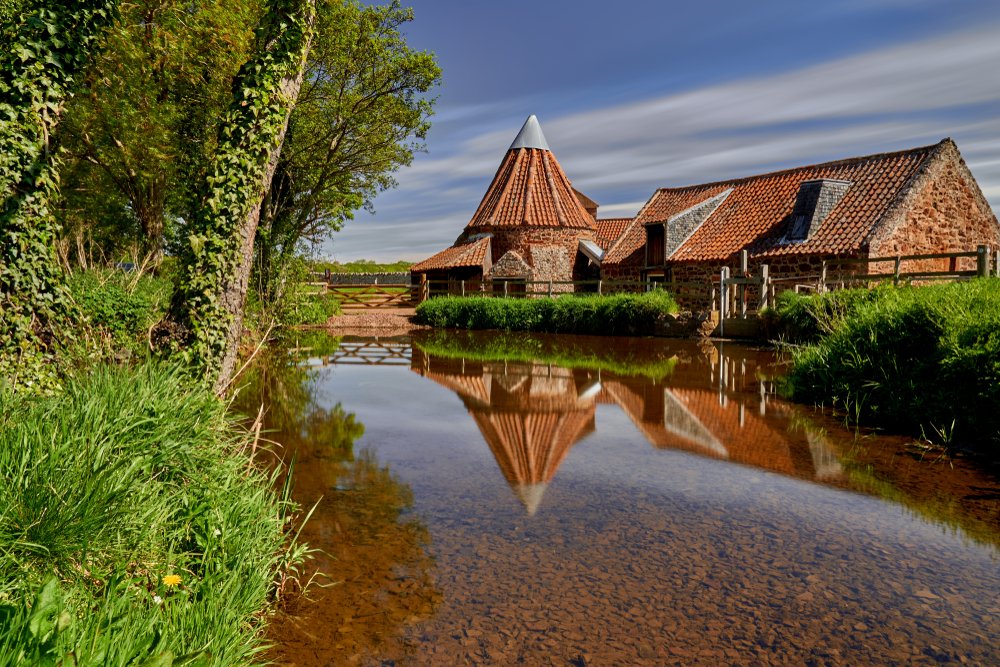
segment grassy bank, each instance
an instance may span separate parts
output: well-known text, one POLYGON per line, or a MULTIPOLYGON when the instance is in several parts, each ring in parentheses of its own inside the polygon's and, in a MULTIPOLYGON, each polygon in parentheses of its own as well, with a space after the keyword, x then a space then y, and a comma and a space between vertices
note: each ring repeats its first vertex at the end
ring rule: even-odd
POLYGON ((641 376, 656 380, 660 380, 672 374, 677 364, 676 356, 645 350, 612 349, 602 346, 581 344, 579 339, 569 341, 552 338, 543 338, 518 332, 507 332, 490 335, 488 339, 470 332, 445 332, 435 331, 425 335, 418 334, 413 343, 427 354, 444 358, 472 360, 482 362, 532 362, 551 363, 567 368, 579 368, 605 371, 626 376, 641 376))
POLYGON ((274 491, 274 478, 253 466, 247 456, 248 437, 226 415, 226 406, 207 391, 186 386, 179 370, 154 363, 131 369, 96 367, 86 379, 69 379, 60 394, 43 399, 0 398, 0 665, 231 665, 251 663, 260 649, 261 615, 275 594, 275 580, 298 560, 285 541, 286 513, 292 508, 274 491))
POLYGON ((884 288, 870 292, 853 291, 815 297, 785 296, 777 306, 778 324, 795 322, 803 338, 815 341, 795 349, 788 384, 795 400, 839 406, 857 421, 923 436, 942 443, 957 441, 984 448, 1000 444, 1000 303, 1000 279, 982 279, 974 281, 924 287, 884 288))
POLYGON ((482 297, 440 297, 431 299, 419 305, 416 312, 418 322, 439 327, 600 335, 652 335, 657 321, 664 315, 677 312, 677 304, 666 292, 658 291, 642 294, 622 294, 607 296, 588 295, 584 296, 568 295, 553 299, 530 299, 482 297))

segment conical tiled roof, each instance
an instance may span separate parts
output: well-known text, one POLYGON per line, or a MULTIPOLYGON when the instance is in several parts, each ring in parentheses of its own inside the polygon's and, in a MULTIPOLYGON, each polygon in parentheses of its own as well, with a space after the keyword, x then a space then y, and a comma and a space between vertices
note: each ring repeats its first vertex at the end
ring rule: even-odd
POLYGON ((491 184, 466 229, 486 231, 498 227, 530 226, 535 227, 559 227, 577 229, 596 229, 596 223, 578 199, 569 180, 549 148, 535 116, 530 116, 509 148, 491 184))

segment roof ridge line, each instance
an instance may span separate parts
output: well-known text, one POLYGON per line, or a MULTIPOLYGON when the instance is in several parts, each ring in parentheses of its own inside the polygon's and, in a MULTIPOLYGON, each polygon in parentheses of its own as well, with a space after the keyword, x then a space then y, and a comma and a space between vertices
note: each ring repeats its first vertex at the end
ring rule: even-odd
POLYGON ((703 183, 696 183, 682 186, 664 187, 659 188, 653 193, 665 191, 678 191, 741 183, 745 181, 766 177, 783 175, 792 172, 823 167, 834 166, 850 163, 920 152, 930 152, 948 142, 954 142, 950 137, 946 137, 937 143, 905 149, 839 159, 830 161, 797 166, 763 173, 703 183))

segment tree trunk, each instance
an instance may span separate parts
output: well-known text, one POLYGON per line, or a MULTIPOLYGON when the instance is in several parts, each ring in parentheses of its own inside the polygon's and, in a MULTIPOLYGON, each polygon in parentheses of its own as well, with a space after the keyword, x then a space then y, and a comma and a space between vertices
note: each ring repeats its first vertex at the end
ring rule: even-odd
POLYGON ((234 100, 219 128, 219 145, 210 170, 205 196, 191 230, 181 285, 172 308, 176 320, 189 329, 183 352, 219 394, 230 385, 242 337, 244 309, 253 255, 253 245, 262 205, 276 168, 291 111, 303 81, 305 66, 313 32, 316 0, 272 0, 266 22, 264 47, 242 67, 234 85, 234 100))

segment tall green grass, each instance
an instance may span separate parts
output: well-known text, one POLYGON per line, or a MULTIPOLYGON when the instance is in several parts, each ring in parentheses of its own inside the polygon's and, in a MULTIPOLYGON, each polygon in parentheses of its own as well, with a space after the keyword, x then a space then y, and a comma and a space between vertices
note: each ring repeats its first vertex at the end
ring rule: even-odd
POLYGON ((87 378, 70 379, 58 396, 32 400, 2 394, 0 400, 0 665, 249 665, 260 650, 263 614, 276 593, 276 579, 294 570, 302 552, 288 543, 284 533, 291 504, 275 490, 276 476, 256 468, 247 455, 250 438, 226 414, 226 406, 205 390, 184 384, 182 371, 168 365, 148 364, 133 368, 95 367, 87 378))
POLYGON ((648 335, 653 333, 657 321, 664 315, 677 312, 678 306, 670 295, 659 290, 643 294, 620 294, 607 296, 585 295, 567 295, 552 299, 438 296, 417 306, 416 315, 418 322, 439 327, 601 335, 648 335))
POLYGON ((885 288, 872 293, 871 298, 855 300, 843 313, 829 322, 829 329, 816 342, 795 350, 788 382, 794 399, 840 406, 859 422, 878 425, 944 442, 955 440, 982 447, 998 445, 1000 436, 1000 279, 980 279, 968 282, 924 287, 885 288))

